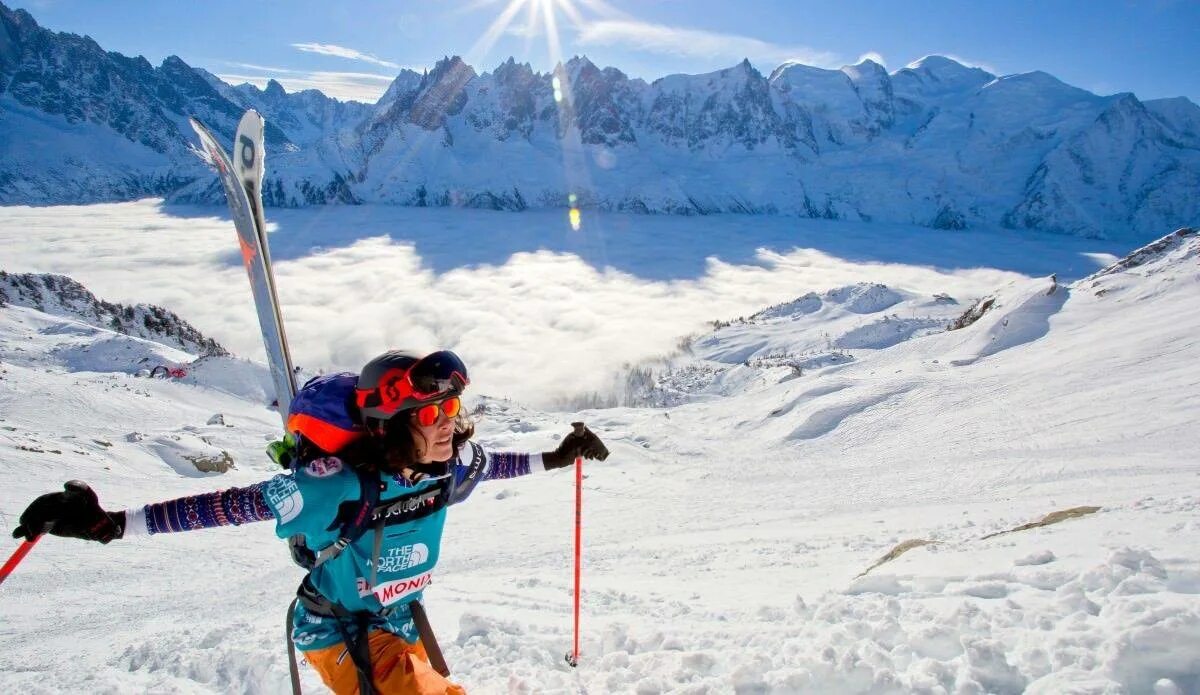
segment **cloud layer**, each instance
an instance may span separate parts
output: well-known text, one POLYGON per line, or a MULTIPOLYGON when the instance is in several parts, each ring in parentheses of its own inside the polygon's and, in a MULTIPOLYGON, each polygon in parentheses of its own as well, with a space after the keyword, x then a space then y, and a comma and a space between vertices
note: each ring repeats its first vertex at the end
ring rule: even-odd
MULTIPOLYGON (((608 393, 624 366, 671 353, 682 336, 706 330, 710 320, 733 318, 800 295, 862 281, 881 282, 924 293, 947 292, 963 300, 988 292, 1014 276, 1011 272, 975 267, 975 252, 1043 274, 1072 262, 1083 272, 1096 266, 1079 262, 1080 252, 1096 243, 1070 239, 1030 242, 999 234, 965 233, 952 235, 916 228, 825 223, 784 218, 728 216, 701 219, 612 215, 601 225, 590 213, 584 216, 584 239, 576 239, 560 211, 515 213, 363 207, 268 212, 280 229, 272 234, 279 291, 295 358, 308 368, 354 370, 387 348, 455 349, 469 362, 475 391, 542 406, 590 392, 608 393), (754 261, 732 264, 713 258, 683 279, 652 280, 584 259, 635 254, 656 265, 675 263, 671 248, 695 243, 710 249, 752 248, 766 233, 777 250, 749 254, 754 261), (502 240, 531 227, 551 247, 591 248, 580 254, 530 248, 513 254, 502 240), (847 257, 862 256, 860 249, 895 248, 914 254, 911 262, 849 261, 830 251, 839 248, 847 257), (490 261, 457 265, 463 247, 495 247, 490 261), (829 249, 791 248, 795 244, 814 239, 829 249), (938 269, 939 261, 972 270, 938 269), (362 239, 339 239, 350 228, 362 239)), ((5 269, 11 272, 59 272, 76 278, 103 299, 128 303, 149 302, 170 308, 238 354, 262 359, 261 338, 231 224, 218 207, 161 209, 154 201, 75 207, 0 207, 0 243, 6 250, 5 269)))

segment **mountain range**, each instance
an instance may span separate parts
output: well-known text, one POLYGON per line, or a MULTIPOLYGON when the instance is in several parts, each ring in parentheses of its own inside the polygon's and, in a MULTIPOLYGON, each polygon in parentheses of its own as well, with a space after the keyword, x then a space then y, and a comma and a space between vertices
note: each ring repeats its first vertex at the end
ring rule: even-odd
POLYGON ((218 203, 222 195, 186 121, 196 115, 218 133, 231 137, 242 110, 254 107, 267 119, 268 172, 263 192, 267 206, 377 203, 416 206, 459 206, 508 210, 576 205, 619 211, 680 214, 747 213, 906 223, 951 230, 980 226, 1027 228, 1080 236, 1142 239, 1200 220, 1200 107, 1185 98, 1141 100, 1128 92, 1104 97, 1066 84, 1044 72, 1000 76, 934 55, 892 72, 869 60, 834 71, 790 62, 765 75, 747 61, 707 75, 671 75, 649 83, 577 56, 546 74, 511 59, 481 74, 458 57, 447 57, 423 74, 403 69, 377 104, 338 101, 315 90, 287 93, 279 83, 233 86, 172 56, 156 67, 144 59, 106 51, 90 38, 45 30, 27 11, 0 6, 0 204, 74 204, 158 196, 180 203, 218 203))

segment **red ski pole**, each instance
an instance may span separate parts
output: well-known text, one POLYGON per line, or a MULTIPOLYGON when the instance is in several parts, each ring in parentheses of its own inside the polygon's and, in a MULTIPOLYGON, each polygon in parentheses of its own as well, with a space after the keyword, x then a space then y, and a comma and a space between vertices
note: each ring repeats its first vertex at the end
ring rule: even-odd
MULTIPOLYGON (((566 662, 573 667, 580 665, 580 564, 581 550, 583 546, 582 534, 583 524, 583 456, 575 456, 575 647, 566 657, 566 662)), ((575 428, 576 435, 583 436, 584 428, 583 423, 571 423, 575 428)))
POLYGON ((0 569, 0 583, 1 585, 30 551, 42 536, 38 535, 31 540, 24 541, 10 557, 0 569))
POLYGON ((576 478, 575 515, 574 557, 574 634, 573 651, 568 655, 567 660, 572 667, 576 667, 579 659, 580 609, 581 579, 581 527, 582 515, 581 511, 582 501, 582 469, 583 461, 582 457, 575 457, 576 478))

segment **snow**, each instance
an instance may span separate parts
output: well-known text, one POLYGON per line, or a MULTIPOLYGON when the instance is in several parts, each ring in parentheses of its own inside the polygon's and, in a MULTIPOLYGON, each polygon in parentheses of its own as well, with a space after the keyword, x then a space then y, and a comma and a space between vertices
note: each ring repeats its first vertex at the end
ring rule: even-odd
MULTIPOLYGON (((1119 259, 1132 249, 1079 240, 974 231, 967 237, 884 225, 835 228, 783 219, 752 232, 736 221, 604 217, 605 236, 566 237, 558 215, 368 209, 281 214, 272 237, 290 334, 310 369, 351 368, 362 356, 413 338, 402 326, 411 317, 430 340, 464 352, 480 378, 467 395, 484 446, 545 451, 579 418, 603 436, 613 456, 585 468, 582 660, 570 669, 573 476, 566 472, 488 483, 451 515, 428 610, 454 674, 472 693, 1166 693, 1200 692, 1200 501, 1194 424, 1200 415, 1197 235, 1178 235, 1100 273, 1096 259, 1119 259), (651 366, 675 400, 668 406, 554 410, 537 397, 507 398, 506 384, 529 379, 563 383, 565 398, 611 379, 625 365, 651 366), (984 296, 996 299, 979 321, 952 332, 944 328, 984 296), (1056 512, 1085 506, 1096 512, 997 536, 1056 512), (407 244, 374 237, 388 227, 405 230, 407 244), (411 313, 379 314, 400 293, 411 313), (582 358, 571 345, 591 341, 599 359, 582 358), (908 550, 862 574, 904 544, 908 550)), ((283 614, 300 574, 267 523, 242 528, 115 541, 107 547, 47 537, 4 584, 0 691, 9 692, 288 693, 283 614)), ((0 309, 0 518, 12 526, 27 501, 73 477, 89 481, 111 509, 262 480, 274 472, 262 449, 278 427, 262 366, 231 357, 196 362, 167 347, 23 307, 0 309), (185 379, 140 378, 118 356, 170 356, 189 368, 185 379), (227 452, 235 465, 220 475, 189 469, 188 456, 227 452)), ((255 356, 256 332, 228 221, 143 203, 83 208, 0 208, 6 271, 63 271, 106 300, 163 303, 236 352, 255 356)), ((305 692, 321 690, 306 668, 305 692)))

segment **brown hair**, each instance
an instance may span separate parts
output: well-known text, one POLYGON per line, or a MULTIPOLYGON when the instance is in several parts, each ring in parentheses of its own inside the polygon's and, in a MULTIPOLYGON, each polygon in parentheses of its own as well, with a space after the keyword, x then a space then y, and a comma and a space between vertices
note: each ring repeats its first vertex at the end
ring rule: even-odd
MULTIPOLYGON (((427 443, 417 441, 411 426, 411 410, 398 414, 382 426, 382 433, 368 437, 367 442, 373 448, 358 460, 357 467, 372 472, 400 472, 406 468, 414 468, 424 465, 418 462, 427 443)), ((455 429, 452 439, 452 447, 455 452, 474 435, 474 425, 463 411, 454 419, 455 429)))

